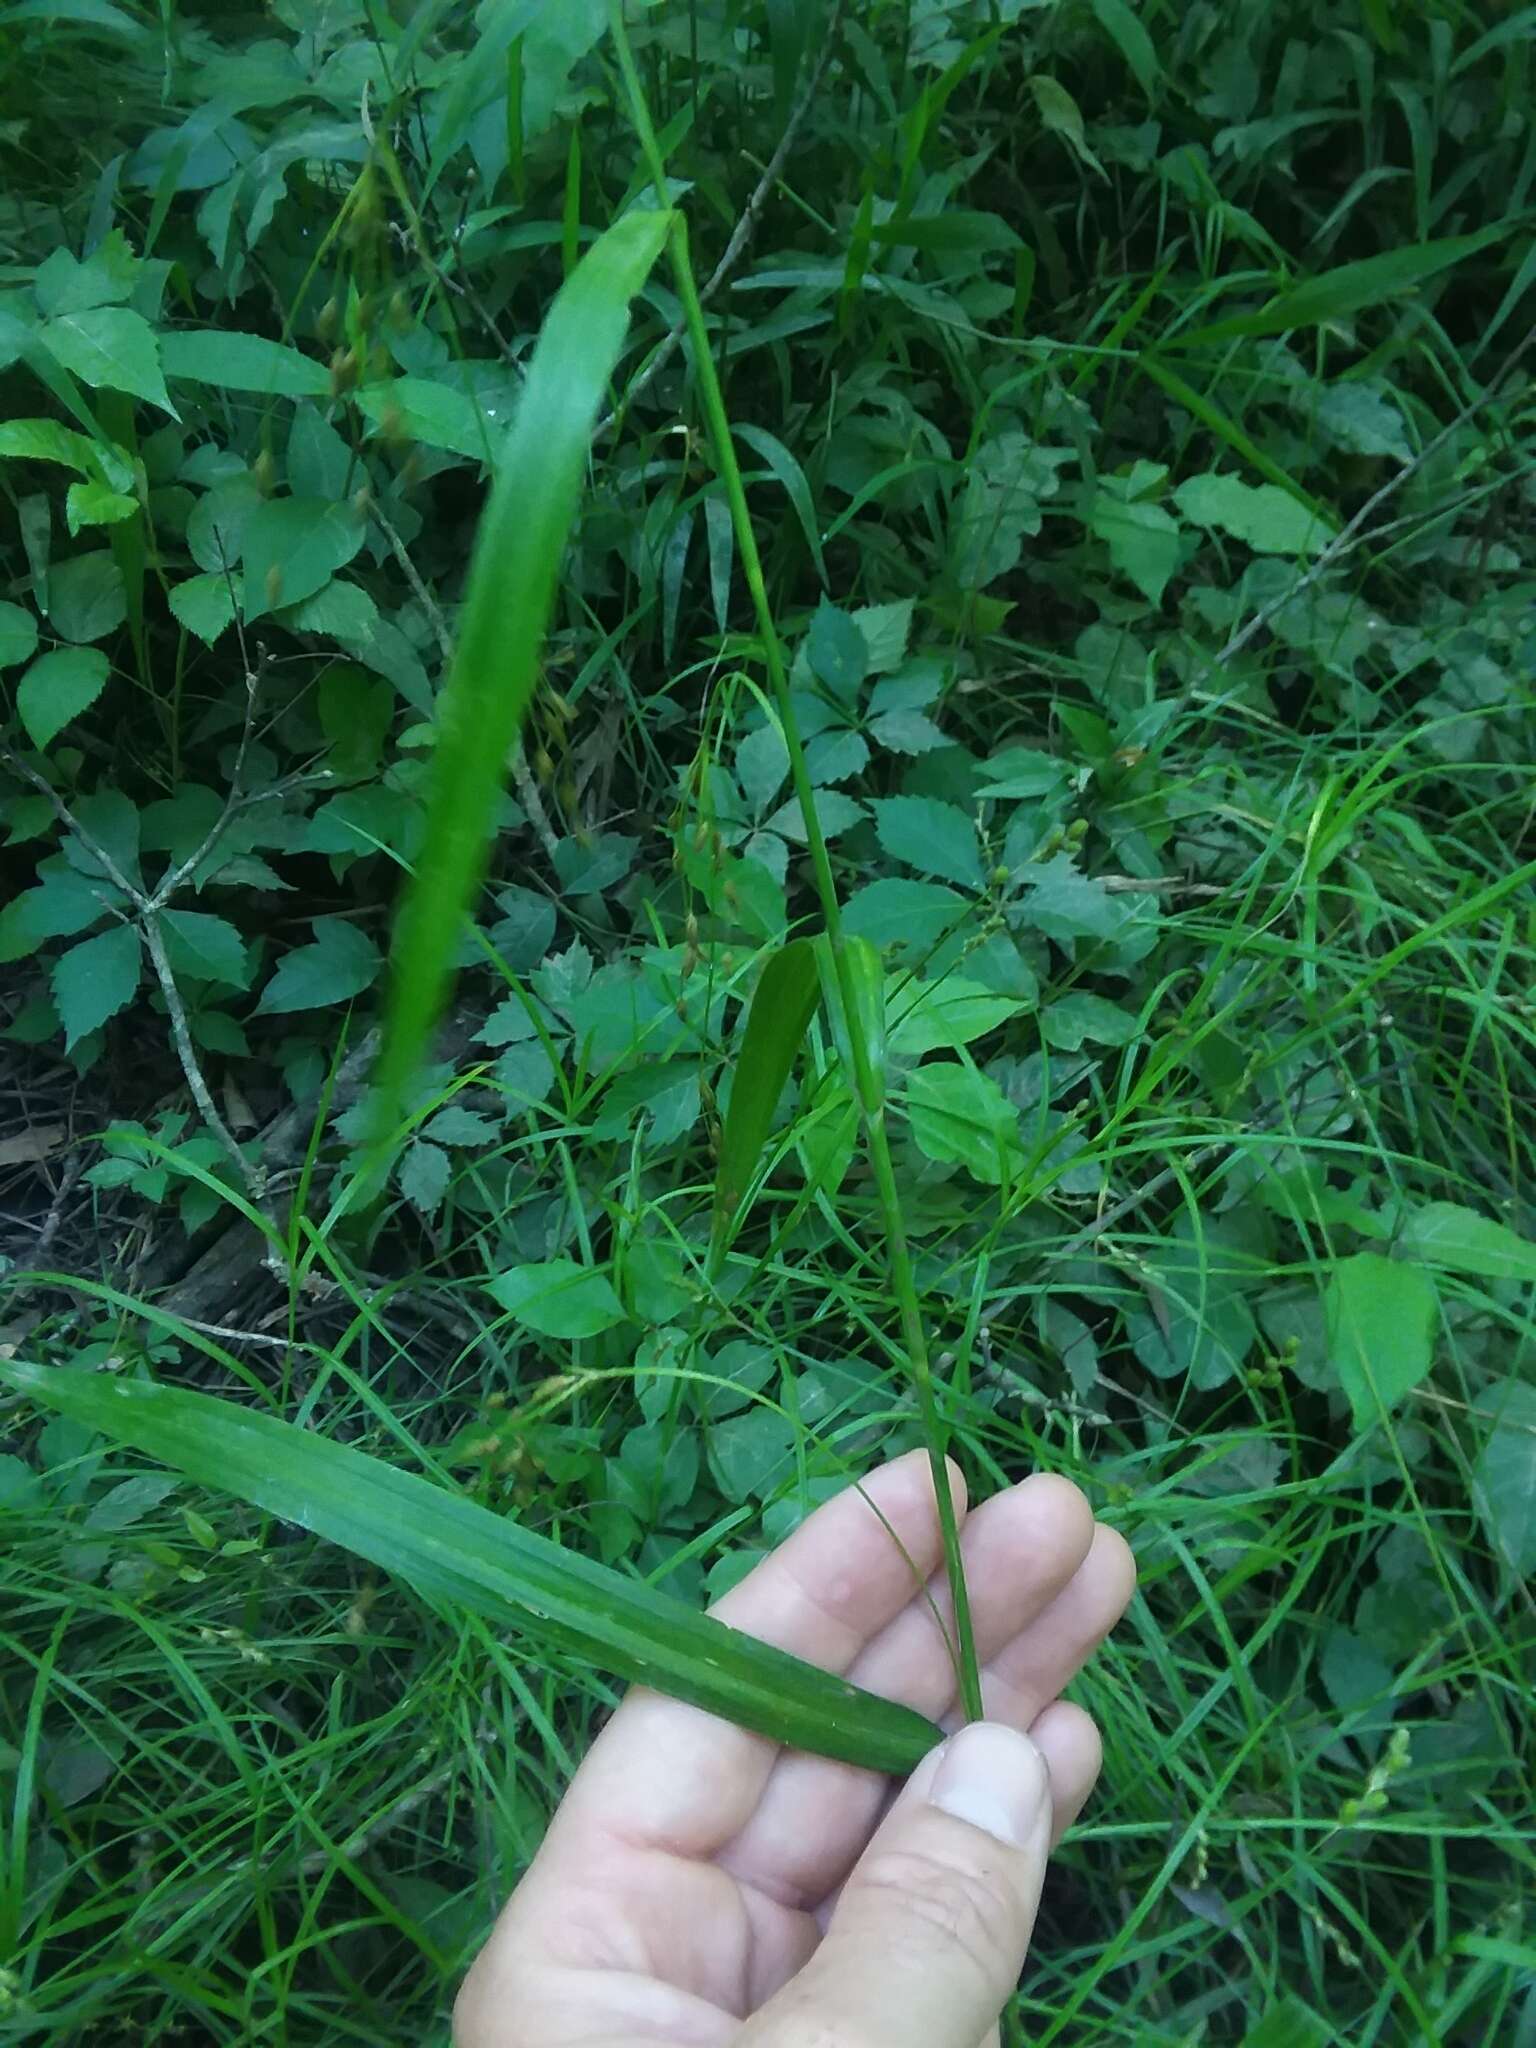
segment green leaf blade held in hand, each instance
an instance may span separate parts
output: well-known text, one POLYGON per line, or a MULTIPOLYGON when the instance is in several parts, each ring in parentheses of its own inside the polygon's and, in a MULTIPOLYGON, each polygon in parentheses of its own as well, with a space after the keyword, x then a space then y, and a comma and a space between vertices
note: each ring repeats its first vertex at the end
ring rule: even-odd
POLYGON ((774 1741, 881 1771, 904 1774, 941 1736, 925 1718, 727 1627, 435 1484, 321 1435, 203 1394, 91 1374, 9 1363, 0 1374, 39 1403, 304 1528, 403 1578, 429 1597, 456 1603, 502 1625, 513 1624, 592 1659, 609 1671, 730 1719, 774 1741))
POLYGON ((712 1257, 719 1258, 727 1247, 730 1231, 763 1151, 774 1111, 818 1000, 819 978, 813 941, 799 938, 786 944, 770 957, 753 995, 721 1140, 712 1225, 712 1257))
POLYGON ((504 448, 474 548, 458 648, 441 704, 424 849, 398 919, 392 985, 378 1080, 378 1132, 384 1137, 442 1006, 464 911, 484 870, 496 796, 533 687, 558 571, 580 498, 591 433, 628 328, 630 303, 660 252, 672 215, 637 211, 623 216, 588 251, 554 300, 529 364, 523 395, 504 448))

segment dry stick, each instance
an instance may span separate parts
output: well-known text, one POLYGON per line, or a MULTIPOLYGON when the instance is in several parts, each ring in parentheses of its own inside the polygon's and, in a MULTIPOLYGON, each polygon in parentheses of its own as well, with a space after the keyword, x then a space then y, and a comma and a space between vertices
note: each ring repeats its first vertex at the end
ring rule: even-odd
MULTIPOLYGON (((438 643, 445 670, 452 667, 455 651, 454 641, 442 609, 412 561, 401 535, 376 505, 371 512, 429 620, 438 643)), ((511 773, 519 799, 548 859, 554 864, 559 845, 530 771, 520 735, 514 740, 511 757, 511 773)))
POLYGON ((1535 327, 1510 352, 1487 386, 1472 398, 1401 470, 1382 485, 1362 506, 1295 585, 1260 608, 1246 624, 1232 634, 1215 658, 1215 666, 1223 667, 1235 657, 1273 617, 1308 590, 1345 555, 1363 542, 1363 531, 1378 508, 1404 486, 1474 414, 1497 397, 1500 385, 1536 338, 1535 327))
MULTIPOLYGON (((835 47, 845 0, 836 0, 818 57, 801 96, 792 109, 781 138, 750 197, 713 272, 699 291, 700 304, 707 304, 735 269, 753 236, 766 199, 780 177, 824 77, 835 47)), ((623 405, 601 419, 594 431, 594 439, 614 427, 621 409, 627 409, 654 381, 682 343, 687 331, 686 317, 678 319, 624 394, 623 405)))

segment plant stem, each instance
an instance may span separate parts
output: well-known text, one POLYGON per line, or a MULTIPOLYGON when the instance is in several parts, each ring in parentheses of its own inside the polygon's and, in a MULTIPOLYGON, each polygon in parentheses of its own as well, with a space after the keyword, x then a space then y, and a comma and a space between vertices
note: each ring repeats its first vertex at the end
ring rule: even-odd
MULTIPOLYGON (((674 212, 668 245, 706 418, 762 643, 770 685, 781 724, 830 947, 865 1130, 887 1236, 889 1269, 931 1468, 955 1623, 954 1659, 964 1710, 971 1720, 983 1717, 976 1652, 958 1530, 946 1463, 948 1432, 937 1400, 897 1185, 876 1079, 858 1017, 852 973, 844 945, 836 883, 815 807, 813 787, 790 700, 788 674, 771 607, 689 253, 686 221, 674 212)), ((610 0, 610 22, 635 125, 662 208, 668 205, 665 168, 626 34, 619 0, 610 0)))

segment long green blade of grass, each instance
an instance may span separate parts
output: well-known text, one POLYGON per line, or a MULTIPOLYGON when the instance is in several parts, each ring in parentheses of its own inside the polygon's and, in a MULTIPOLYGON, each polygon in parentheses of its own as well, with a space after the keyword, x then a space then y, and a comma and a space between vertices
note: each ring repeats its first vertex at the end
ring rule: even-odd
POLYGON ((390 996, 378 1075, 377 1137, 385 1138, 444 1001, 462 916, 486 867, 495 801, 534 686, 558 571, 578 505, 594 424, 627 332, 630 303, 663 246, 671 216, 661 211, 631 211, 614 224, 588 251, 554 300, 541 332, 477 535, 453 667, 441 700, 424 850, 397 920, 390 996))
POLYGON ((722 1134, 712 1223, 711 1262, 717 1265, 729 1245, 732 1228, 767 1139, 772 1116, 817 1003, 819 979, 815 948, 810 940, 796 938, 782 947, 768 960, 753 995, 722 1134))
POLYGON ((907 1773, 942 1736, 924 1717, 757 1641, 421 1478, 307 1430, 211 1396, 142 1382, 8 1362, 0 1375, 42 1404, 366 1558, 419 1590, 582 1655, 604 1669, 725 1717, 776 1742, 890 1773, 907 1773))

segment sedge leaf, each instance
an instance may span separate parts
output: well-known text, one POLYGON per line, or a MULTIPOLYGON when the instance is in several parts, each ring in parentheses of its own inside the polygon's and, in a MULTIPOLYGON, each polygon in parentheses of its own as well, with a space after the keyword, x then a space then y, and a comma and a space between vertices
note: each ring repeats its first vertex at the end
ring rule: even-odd
POLYGON ((620 218, 587 252, 555 298, 531 358, 521 401, 501 455, 471 561, 460 639, 440 710, 424 848, 398 920, 390 998, 378 1082, 378 1129, 387 1130, 442 1005, 465 910, 485 867, 497 794, 512 745, 533 690, 556 578, 584 482, 591 432, 627 331, 630 303, 660 251, 672 216, 634 210, 620 218))
POLYGON ((714 1203, 712 1243, 716 1257, 725 1250, 731 1226, 762 1153, 774 1111, 817 1003, 819 980, 814 944, 797 938, 776 951, 767 962, 753 996, 722 1133, 714 1203))
POLYGON ((51 1370, 13 1362, 0 1365, 0 1374, 43 1405, 340 1546, 409 1582, 428 1598, 450 1602, 590 1659, 604 1669, 731 1720, 778 1743, 890 1773, 909 1772, 940 1737, 939 1729, 911 1709, 883 1699, 696 1612, 645 1584, 581 1556, 451 1491, 324 1436, 208 1395, 73 1370, 51 1370))

